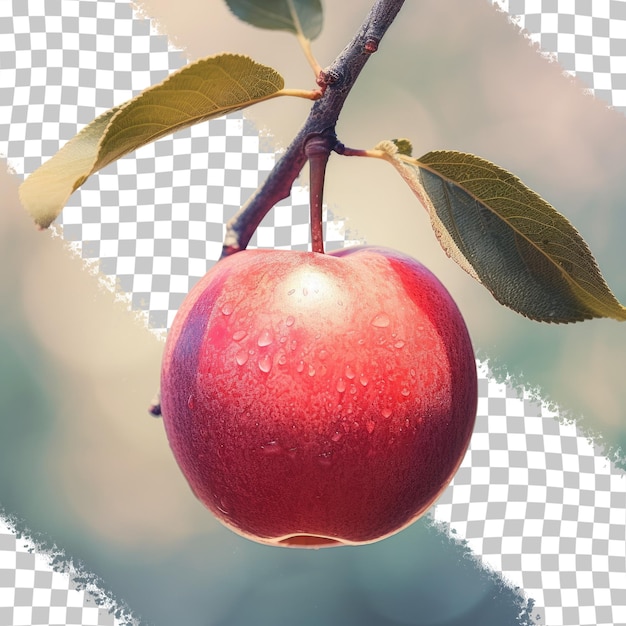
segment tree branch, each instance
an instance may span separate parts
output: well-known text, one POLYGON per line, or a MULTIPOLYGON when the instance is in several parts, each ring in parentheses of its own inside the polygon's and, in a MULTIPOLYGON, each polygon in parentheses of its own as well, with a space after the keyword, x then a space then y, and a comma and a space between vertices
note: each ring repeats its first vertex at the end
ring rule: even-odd
POLYGON ((313 138, 323 139, 321 144, 326 145, 329 153, 338 143, 335 131, 336 124, 347 97, 369 57, 378 49, 379 43, 404 3, 404 0, 376 0, 356 35, 330 66, 321 72, 318 81, 323 96, 315 102, 305 123, 264 182, 237 214, 227 223, 222 258, 246 248, 254 232, 264 217, 277 202, 289 196, 293 184, 307 160, 306 143, 313 138))

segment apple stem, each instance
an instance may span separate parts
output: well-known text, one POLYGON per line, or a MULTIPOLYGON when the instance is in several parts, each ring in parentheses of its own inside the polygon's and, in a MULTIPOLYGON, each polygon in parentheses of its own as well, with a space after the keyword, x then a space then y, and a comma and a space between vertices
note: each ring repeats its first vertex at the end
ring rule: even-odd
POLYGON ((321 135, 310 138, 305 145, 305 153, 309 161, 310 173, 310 219, 311 241, 313 252, 324 254, 323 219, 323 194, 326 168, 330 153, 336 141, 327 136, 321 135))
MULTIPOLYGON (((376 0, 355 36, 329 67, 319 72, 317 82, 322 94, 314 103, 305 123, 261 186, 241 209, 226 225, 226 233, 223 245, 222 258, 245 249, 261 221, 276 203, 290 195, 292 186, 307 161, 307 145, 320 136, 333 145, 323 149, 333 150, 338 143, 335 133, 335 127, 345 101, 365 64, 378 49, 381 40, 404 4, 404 0, 376 0)), ((311 164, 313 177, 313 169, 321 169, 322 183, 319 187, 319 200, 314 200, 321 206, 323 179, 328 154, 322 164, 321 156, 317 165, 311 164)), ((318 226, 313 226, 313 222, 318 222, 321 231, 321 218, 312 218, 312 233, 318 226)))

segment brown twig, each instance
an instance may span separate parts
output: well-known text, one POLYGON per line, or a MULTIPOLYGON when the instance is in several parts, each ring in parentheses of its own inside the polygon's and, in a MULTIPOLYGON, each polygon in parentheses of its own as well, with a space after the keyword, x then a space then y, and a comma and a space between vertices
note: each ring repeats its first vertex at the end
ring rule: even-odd
POLYGON ((261 186, 233 218, 227 224, 222 254, 222 258, 246 248, 254 232, 264 217, 277 202, 289 196, 293 184, 307 160, 307 146, 313 137, 330 153, 338 143, 335 131, 336 124, 347 97, 369 57, 378 49, 379 43, 404 3, 404 0, 376 0, 356 35, 330 66, 319 73, 318 82, 322 95, 313 105, 306 121, 294 139, 261 186))

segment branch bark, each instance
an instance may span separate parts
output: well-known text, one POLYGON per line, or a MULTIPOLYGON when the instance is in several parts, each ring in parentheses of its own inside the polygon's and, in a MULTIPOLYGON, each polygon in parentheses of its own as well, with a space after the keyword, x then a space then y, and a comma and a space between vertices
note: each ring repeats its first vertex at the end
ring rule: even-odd
POLYGON ((253 234, 264 217, 277 202, 289 196, 293 184, 307 161, 306 144, 315 137, 318 150, 320 145, 330 153, 339 143, 335 131, 336 124, 346 99, 368 59, 378 48, 380 42, 404 3, 404 0, 377 0, 352 40, 328 68, 319 73, 318 84, 324 95, 315 102, 305 123, 264 182, 237 214, 227 224, 222 254, 223 258, 246 248, 253 234))

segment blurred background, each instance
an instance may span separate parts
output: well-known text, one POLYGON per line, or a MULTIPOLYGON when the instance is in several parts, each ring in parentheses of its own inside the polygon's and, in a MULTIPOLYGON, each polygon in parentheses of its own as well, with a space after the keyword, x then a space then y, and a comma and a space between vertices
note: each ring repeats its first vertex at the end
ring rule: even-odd
MULTIPOLYGON (((160 422, 145 412, 158 384, 162 344, 50 234, 37 232, 17 201, 18 178, 0 170, 0 291, 0 399, 0 501, 7 511, 18 513, 34 531, 44 532, 106 581, 107 587, 149 624, 222 625, 281 624, 521 624, 522 599, 427 520, 382 543, 353 550, 291 551, 257 546, 223 529, 196 501, 174 463, 160 422)), ((562 75, 561 67, 542 58, 487 1, 409 2, 364 71, 340 118, 338 136, 347 146, 367 148, 386 138, 410 137, 416 156, 437 148, 476 153, 514 172, 570 219, 588 242, 617 298, 626 303, 623 243, 626 217, 620 202, 626 191, 626 118, 583 92, 581 84, 562 75)), ((608 319, 563 326, 539 325, 505 309, 442 253, 425 212, 394 171, 382 163, 332 156, 325 198, 335 215, 346 220, 352 237, 402 250, 427 264, 451 291, 464 314, 478 354, 500 375, 537 390, 614 451, 626 442, 625 327, 608 319)), ((233 19, 219 0, 143 0, 137 7, 192 59, 223 51, 242 52, 281 71, 288 87, 312 87, 312 75, 292 36, 255 30, 233 19)), ((328 65, 357 29, 371 2, 356 0, 350 3, 327 3, 325 29, 313 48, 321 64, 328 65)), ((279 100, 246 110, 246 116, 284 147, 307 115, 307 102, 279 100)))

